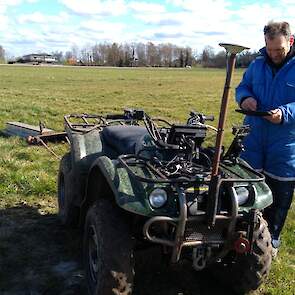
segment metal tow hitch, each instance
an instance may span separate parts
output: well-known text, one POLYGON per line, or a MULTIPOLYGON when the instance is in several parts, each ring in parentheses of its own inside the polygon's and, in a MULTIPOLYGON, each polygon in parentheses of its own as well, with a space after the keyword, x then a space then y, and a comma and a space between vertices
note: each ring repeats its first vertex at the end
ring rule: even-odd
POLYGON ((199 271, 204 269, 206 265, 206 252, 204 247, 197 247, 193 249, 192 256, 193 262, 193 266, 196 271, 199 271))

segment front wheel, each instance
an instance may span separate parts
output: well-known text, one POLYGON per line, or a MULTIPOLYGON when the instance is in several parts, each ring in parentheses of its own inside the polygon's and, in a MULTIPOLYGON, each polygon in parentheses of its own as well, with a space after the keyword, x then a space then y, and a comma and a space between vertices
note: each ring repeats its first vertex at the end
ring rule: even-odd
POLYGON ((272 251, 271 238, 266 222, 260 214, 258 217, 258 224, 253 235, 253 252, 246 254, 238 254, 231 262, 229 258, 231 254, 226 258, 228 263, 216 265, 212 269, 215 276, 224 283, 231 287, 237 294, 246 294, 251 291, 256 289, 264 282, 268 275, 271 267, 272 257, 272 251))
POLYGON ((127 295, 132 294, 133 276, 134 276, 133 265, 133 252, 132 241, 129 228, 122 213, 112 204, 110 200, 104 199, 100 199, 89 209, 86 218, 84 233, 83 250, 87 286, 89 295, 96 295, 100 294, 109 295, 113 294, 120 295, 127 295))

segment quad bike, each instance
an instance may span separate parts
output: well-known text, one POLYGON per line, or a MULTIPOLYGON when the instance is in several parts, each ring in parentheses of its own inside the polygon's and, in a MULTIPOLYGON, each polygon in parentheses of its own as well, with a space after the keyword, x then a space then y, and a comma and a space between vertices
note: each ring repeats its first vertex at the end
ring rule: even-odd
POLYGON ((262 216, 261 211, 272 203, 272 194, 265 182, 264 176, 251 168, 239 155, 243 147, 242 141, 249 131, 249 126, 234 127, 233 132, 235 136, 227 152, 221 147, 226 107, 224 103, 227 98, 231 72, 236 52, 230 46, 226 48, 230 56, 226 85, 221 110, 218 129, 206 123, 214 118, 197 112, 191 112, 185 124, 174 124, 162 119, 152 118, 142 110, 128 109, 121 114, 97 115, 65 115, 65 127, 71 146, 70 152, 65 155, 61 161, 58 179, 58 193, 59 215, 64 224, 70 226, 79 226, 83 232, 83 254, 88 294, 132 294, 134 276, 136 253, 150 247, 157 247, 162 255, 173 265, 185 260, 190 261, 195 270, 211 269, 213 273, 229 284, 239 293, 243 294, 255 289, 265 280, 271 265, 271 238, 265 221, 262 216), (207 132, 211 130, 217 134, 215 147, 202 147, 207 132))

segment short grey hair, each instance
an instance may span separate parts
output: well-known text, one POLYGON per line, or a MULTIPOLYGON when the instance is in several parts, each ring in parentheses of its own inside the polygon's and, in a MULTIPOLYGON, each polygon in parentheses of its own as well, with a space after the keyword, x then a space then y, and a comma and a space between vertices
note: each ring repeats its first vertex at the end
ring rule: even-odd
POLYGON ((287 40, 290 40, 291 32, 290 26, 288 22, 278 22, 270 21, 264 28, 263 33, 264 31, 264 36, 268 37, 269 39, 273 39, 276 37, 281 35, 286 37, 287 40))

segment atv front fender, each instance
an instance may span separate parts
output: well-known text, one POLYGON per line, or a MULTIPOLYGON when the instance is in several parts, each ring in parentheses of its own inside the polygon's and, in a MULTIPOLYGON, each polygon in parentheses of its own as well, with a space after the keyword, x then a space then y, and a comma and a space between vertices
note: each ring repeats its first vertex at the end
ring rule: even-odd
MULTIPOLYGON (((112 160, 106 156, 100 156, 93 164, 90 171, 88 182, 95 181, 106 181, 111 190, 117 204, 119 206, 123 209, 139 215, 148 216, 155 216, 160 214, 171 214, 171 210, 169 213, 164 209, 155 211, 149 204, 148 197, 149 193, 154 189, 156 185, 152 183, 147 183, 139 181, 135 177, 130 175, 126 169, 122 166, 118 160, 112 160), (97 175, 97 173, 90 173, 97 169, 99 170, 99 174, 103 176, 101 179, 94 179, 93 175, 97 175)), ((136 174, 144 176, 148 172, 141 167, 134 167, 136 170, 136 174)), ((157 187, 159 187, 158 183, 157 187)))

